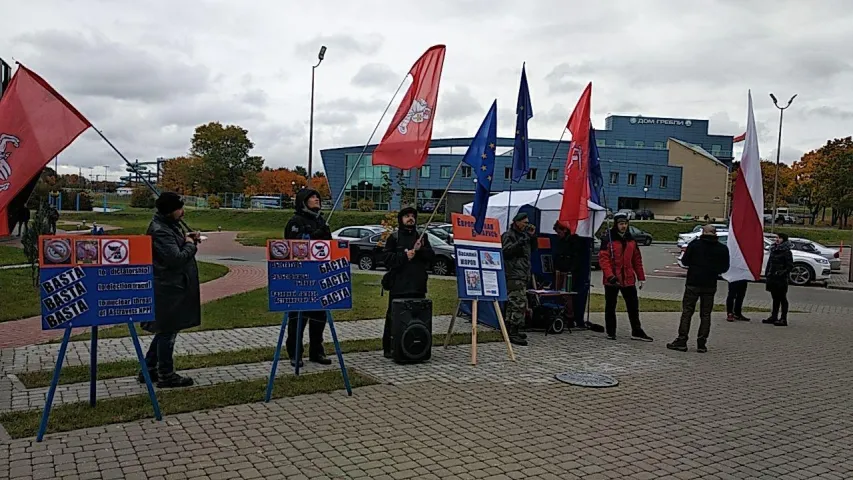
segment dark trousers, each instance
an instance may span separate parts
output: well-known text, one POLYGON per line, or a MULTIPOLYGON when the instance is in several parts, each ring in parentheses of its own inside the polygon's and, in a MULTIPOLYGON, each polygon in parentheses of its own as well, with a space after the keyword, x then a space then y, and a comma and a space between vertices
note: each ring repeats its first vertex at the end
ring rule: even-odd
MULTIPOLYGON (((325 311, 312 311, 308 312, 302 312, 302 320, 301 331, 298 333, 304 344, 304 333, 306 324, 308 324, 309 336, 309 345, 308 352, 309 358, 322 357, 326 355, 323 346, 324 338, 324 331, 327 319, 325 311)), ((297 333, 299 312, 290 312, 288 317, 287 336, 285 343, 289 359, 295 358, 296 352, 297 333)))
POLYGON ((739 280, 739 281, 728 282, 728 291, 726 301, 727 314, 732 314, 739 317, 742 316, 742 308, 746 293, 749 281, 745 280, 739 280))
POLYGON ((393 300, 405 298, 408 299, 424 299, 426 295, 424 294, 416 294, 394 295, 389 294, 389 299, 386 314, 383 333, 382 343, 384 352, 391 352, 393 349, 393 343, 392 332, 393 328, 392 305, 393 300))
POLYGON ((710 332, 711 322, 711 316, 714 304, 714 299, 716 291, 715 287, 703 287, 686 286, 684 291, 682 313, 678 331, 678 340, 681 342, 687 342, 689 336, 691 321, 695 311, 697 301, 700 302, 700 324, 697 339, 698 345, 705 345, 710 332))
POLYGON ((173 333, 157 333, 154 335, 145 358, 146 365, 149 371, 156 371, 159 377, 162 378, 174 373, 174 363, 173 359, 174 347, 177 335, 177 331, 173 333))
POLYGON ((783 285, 773 286, 769 288, 772 299, 772 309, 771 318, 782 320, 786 320, 788 312, 789 304, 787 298, 788 284, 783 285))
POLYGON ((632 331, 632 333, 638 333, 642 331, 639 315, 639 305, 638 292, 636 286, 625 287, 605 285, 605 328, 607 335, 615 335, 617 322, 616 317, 616 307, 619 293, 621 293, 625 303, 632 331))

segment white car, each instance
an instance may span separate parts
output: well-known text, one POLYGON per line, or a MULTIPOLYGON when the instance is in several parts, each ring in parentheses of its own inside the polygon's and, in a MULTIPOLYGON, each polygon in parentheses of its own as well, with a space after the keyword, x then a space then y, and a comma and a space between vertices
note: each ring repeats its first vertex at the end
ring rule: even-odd
MULTIPOLYGON (((685 247, 691 241, 701 235, 702 225, 697 225, 691 232, 679 234, 677 244, 678 247, 681 248, 685 247)), ((712 224, 715 228, 718 234, 724 232, 728 232, 728 225, 724 224, 712 224)))
POLYGON ((795 250, 820 255, 828 260, 832 271, 840 271, 842 263, 839 250, 827 247, 817 242, 801 238, 789 238, 795 250))
POLYGON ((347 240, 351 241, 370 237, 376 234, 381 233, 386 229, 380 225, 366 225, 364 226, 356 226, 344 227, 332 232, 332 238, 338 240, 347 240))
MULTIPOLYGON (((801 286, 816 282, 825 282, 830 279, 831 269, 829 260, 819 255, 791 249, 794 263, 793 269, 790 274, 789 278, 790 284, 801 286)), ((773 241, 768 238, 764 237, 765 250, 761 272, 763 278, 769 257, 769 249, 773 241)), ((728 238, 728 232, 718 233, 719 242, 726 245, 728 238)), ((686 249, 686 245, 682 250, 678 258, 678 263, 680 267, 686 269, 682 262, 682 258, 686 249)))

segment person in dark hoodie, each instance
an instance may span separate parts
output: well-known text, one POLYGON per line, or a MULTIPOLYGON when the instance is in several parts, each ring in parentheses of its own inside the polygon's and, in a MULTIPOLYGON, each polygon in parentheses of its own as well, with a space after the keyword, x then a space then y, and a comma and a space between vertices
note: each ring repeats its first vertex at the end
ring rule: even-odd
POLYGON ((432 265, 435 255, 426 233, 422 237, 416 228, 417 222, 417 210, 412 207, 404 207, 397 215, 399 229, 387 238, 383 251, 383 262, 388 270, 381 284, 389 293, 389 301, 386 314, 382 341, 383 345, 383 353, 386 358, 393 358, 393 348, 391 308, 393 300, 405 298, 410 299, 425 299, 427 291, 428 272, 432 265))
MULTIPOLYGON (((184 214, 184 203, 179 195, 173 192, 163 192, 155 202, 157 211, 148 227, 147 235, 152 236, 155 315, 155 321, 143 323, 141 329, 154 334, 145 359, 149 375, 159 388, 184 387, 193 385, 193 379, 175 374, 173 359, 174 347, 178 331, 201 325, 201 310, 199 274, 196 260, 197 246, 201 241, 199 232, 184 233, 179 223, 184 214)), ((144 384, 144 377, 141 371, 138 376, 138 381, 144 384)))
MULTIPOLYGON (((304 188, 297 193, 294 202, 295 214, 287 223, 284 230, 285 239, 300 240, 332 240, 331 231, 320 211, 321 207, 321 198, 318 191, 308 188, 304 188)), ((309 324, 309 342, 308 355, 309 361, 323 365, 331 365, 331 360, 326 357, 323 345, 324 334, 327 313, 323 311, 307 311, 302 313, 302 327, 299 333, 300 338, 304 338, 305 325, 309 324)), ((286 348, 292 366, 303 365, 302 360, 296 358, 297 329, 299 312, 290 312, 288 317, 286 348)))
POLYGON ((728 271, 730 263, 728 250, 726 246, 720 243, 714 225, 705 225, 702 229, 702 233, 700 237, 689 244, 682 258, 682 264, 688 268, 686 283, 683 299, 683 309, 678 331, 678 337, 672 342, 666 345, 668 349, 680 351, 688 351, 687 345, 692 317, 695 311, 696 303, 700 301, 700 323, 697 339, 697 352, 702 353, 707 352, 707 341, 710 331, 712 314, 717 286, 718 277, 728 271))
POLYGON ((603 275, 605 294, 605 328, 607 337, 612 340, 616 340, 616 328, 617 324, 616 306, 620 292, 624 299, 632 331, 631 335, 632 339, 649 342, 654 341, 642 329, 639 314, 638 286, 641 290, 645 277, 641 254, 637 242, 632 236, 628 228, 628 217, 623 213, 615 213, 614 218, 614 225, 602 240, 599 255, 599 261, 603 275))
POLYGON ((769 318, 765 319, 763 323, 779 326, 787 326, 787 317, 789 304, 787 298, 790 274, 793 268, 792 246, 786 233, 777 233, 775 242, 771 247, 765 272, 766 282, 766 290, 772 294, 772 312, 769 318))
POLYGON ((535 226, 530 224, 528 213, 518 212, 507 230, 503 233, 501 238, 504 260, 507 289, 506 318, 510 342, 523 347, 528 345, 527 335, 519 330, 524 326, 528 308, 527 291, 531 278, 531 260, 533 251, 537 250, 537 239, 535 226))

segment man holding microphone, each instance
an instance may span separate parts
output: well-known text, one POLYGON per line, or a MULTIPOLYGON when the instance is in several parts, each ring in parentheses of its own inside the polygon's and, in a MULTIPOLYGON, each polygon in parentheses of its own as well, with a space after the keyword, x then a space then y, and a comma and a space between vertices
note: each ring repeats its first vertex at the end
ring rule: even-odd
POLYGON ((537 239, 535 233, 535 226, 530 224, 527 213, 520 212, 514 217, 511 225, 502 236, 502 247, 504 258, 508 298, 506 313, 510 342, 516 345, 524 346, 528 345, 527 336, 519 329, 524 325, 528 307, 527 290, 531 277, 531 261, 532 251, 537 249, 537 239))

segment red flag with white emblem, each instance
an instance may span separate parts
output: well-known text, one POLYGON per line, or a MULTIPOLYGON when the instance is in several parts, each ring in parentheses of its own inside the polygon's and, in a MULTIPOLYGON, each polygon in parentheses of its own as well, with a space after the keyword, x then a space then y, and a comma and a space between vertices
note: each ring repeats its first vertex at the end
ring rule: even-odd
POLYGON ((592 83, 590 82, 582 94, 568 122, 567 127, 572 134, 572 138, 565 167, 563 199, 559 216, 560 222, 575 232, 580 220, 586 220, 589 216, 588 203, 590 199, 589 172, 589 141, 592 83))

